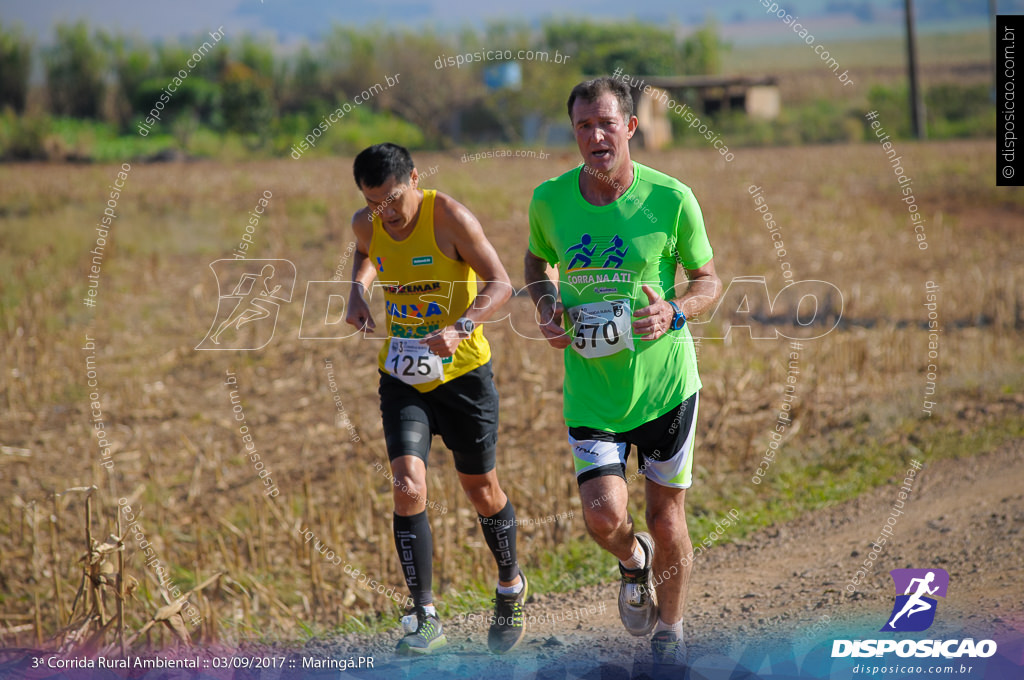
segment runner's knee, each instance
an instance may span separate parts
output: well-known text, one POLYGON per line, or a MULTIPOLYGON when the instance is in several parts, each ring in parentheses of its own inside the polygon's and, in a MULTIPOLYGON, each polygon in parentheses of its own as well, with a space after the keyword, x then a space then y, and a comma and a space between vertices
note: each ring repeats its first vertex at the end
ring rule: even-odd
POLYGON ((676 545, 687 533, 687 526, 684 514, 669 509, 659 510, 653 510, 648 506, 646 517, 648 528, 657 541, 661 545, 667 542, 676 545))
POLYGON ((404 514, 403 509, 413 509, 425 505, 427 490, 425 476, 409 473, 398 472, 393 475, 392 483, 393 487, 393 496, 396 508, 400 514, 404 514))
POLYGON ((609 505, 603 505, 584 509, 584 517, 588 530, 593 534, 599 536, 611 536, 621 529, 628 521, 626 514, 618 511, 609 505))
POLYGON ((499 486, 496 481, 480 483, 464 482, 463 488, 467 496, 479 513, 485 516, 490 516, 500 511, 504 505, 503 495, 499 486))

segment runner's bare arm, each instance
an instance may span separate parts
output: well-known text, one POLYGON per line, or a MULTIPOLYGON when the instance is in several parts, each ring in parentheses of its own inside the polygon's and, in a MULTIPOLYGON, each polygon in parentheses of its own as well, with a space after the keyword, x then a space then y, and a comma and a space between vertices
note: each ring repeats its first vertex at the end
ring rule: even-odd
POLYGON ((483 285, 478 291, 477 296, 463 315, 478 323, 486 320, 512 296, 512 288, 510 279, 496 251, 487 238, 478 220, 466 207, 445 195, 439 193, 435 205, 435 231, 453 245, 459 258, 465 261, 476 273, 483 285))
MULTIPOLYGON (((442 252, 453 253, 468 264, 476 272, 480 286, 475 298, 466 310, 453 310, 479 324, 492 316, 495 311, 511 297, 512 291, 510 279, 495 250, 487 238, 479 222, 467 208, 446 195, 438 193, 435 202, 434 215, 435 237, 442 252)), ((453 327, 449 326, 427 336, 424 340, 432 352, 443 357, 452 356, 462 338, 453 327)))
POLYGON ((688 280, 684 293, 676 298, 669 297, 661 298, 649 285, 644 285, 643 290, 649 299, 649 305, 636 310, 634 314, 635 320, 633 324, 634 331, 641 340, 653 340, 669 332, 674 314, 674 310, 667 300, 672 300, 689 320, 710 309, 721 293, 721 283, 716 274, 713 259, 701 267, 693 270, 684 269, 688 280))
POLYGON ((368 251, 372 235, 372 222, 367 218, 370 214, 368 208, 363 208, 355 213, 352 220, 352 227, 356 242, 356 247, 353 255, 352 284, 347 307, 346 322, 359 329, 375 330, 375 323, 364 295, 376 276, 376 272, 369 259, 368 251))
POLYGON ((720 297, 722 293, 722 284, 716 273, 713 258, 697 269, 684 269, 688 280, 685 291, 674 300, 688 319, 696 317, 710 310, 720 297))
POLYGON ((564 309, 558 298, 557 270, 551 267, 546 261, 527 250, 524 259, 524 276, 527 287, 537 311, 538 326, 550 345, 557 349, 563 349, 569 346, 572 339, 561 326, 564 309))

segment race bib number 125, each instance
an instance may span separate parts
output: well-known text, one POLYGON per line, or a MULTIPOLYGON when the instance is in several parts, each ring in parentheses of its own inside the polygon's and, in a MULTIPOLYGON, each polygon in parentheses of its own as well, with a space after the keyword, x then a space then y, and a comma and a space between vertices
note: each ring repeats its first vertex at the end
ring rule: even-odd
POLYGON ((441 379, 443 374, 443 369, 441 357, 429 353, 427 345, 420 344, 419 339, 409 339, 393 337, 390 342, 389 353, 385 362, 385 366, 390 374, 408 384, 412 385, 430 382, 441 379))
POLYGON ((597 358, 611 355, 625 349, 634 350, 631 323, 631 308, 628 300, 615 300, 578 305, 569 310, 569 315, 573 325, 573 348, 584 358, 597 358))

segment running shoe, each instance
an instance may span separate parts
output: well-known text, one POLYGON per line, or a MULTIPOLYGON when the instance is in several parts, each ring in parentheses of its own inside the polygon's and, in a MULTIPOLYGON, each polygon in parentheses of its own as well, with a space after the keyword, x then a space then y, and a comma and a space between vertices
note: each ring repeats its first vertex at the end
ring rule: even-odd
POLYGON ((621 621, 628 632, 635 636, 644 636, 649 634, 655 625, 658 617, 658 609, 654 590, 649 583, 654 550, 653 541, 647 532, 638 532, 636 538, 645 553, 645 566, 640 569, 627 569, 619 563, 621 581, 618 602, 618 607, 621 621))
POLYGON ((416 606, 412 612, 402 618, 402 625, 406 634, 399 642, 396 650, 399 655, 425 655, 430 654, 447 645, 447 640, 443 632, 443 628, 437 616, 431 614, 427 614, 423 607, 416 606))
POLYGON ((496 597, 493 601, 494 605, 494 613, 488 635, 488 647, 493 654, 504 654, 516 647, 523 638, 525 631, 525 619, 523 607, 528 595, 528 582, 521 570, 519 574, 524 588, 517 594, 506 595, 496 592, 496 597))
POLYGON ((686 646, 682 639, 672 630, 662 630, 655 634, 651 640, 653 662, 656 667, 681 667, 685 665, 686 653, 686 646))

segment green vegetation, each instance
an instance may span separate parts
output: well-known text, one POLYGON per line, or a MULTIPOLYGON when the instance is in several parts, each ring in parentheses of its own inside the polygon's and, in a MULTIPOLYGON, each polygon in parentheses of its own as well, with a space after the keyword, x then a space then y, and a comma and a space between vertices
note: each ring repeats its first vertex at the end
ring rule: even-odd
MULTIPOLYGON (((928 89, 925 94, 925 109, 929 138, 946 139, 974 136, 995 136, 996 128, 995 108, 991 99, 989 86, 984 84, 971 85, 943 84, 928 89)), ((869 110, 877 110, 881 120, 895 121, 894 130, 898 138, 910 136, 910 120, 906 113, 907 87, 891 88, 875 86, 869 92, 869 110)))
MULTIPOLYGON (((56 26, 54 46, 38 52, 19 29, 0 26, 0 160, 68 160, 103 162, 183 156, 233 159, 350 153, 385 137, 417 149, 442 149, 459 142, 523 144, 527 128, 542 136, 552 125, 564 125, 564 100, 570 87, 587 75, 614 72, 643 75, 773 72, 787 78, 826 78, 812 54, 803 44, 743 50, 723 43, 714 24, 705 25, 683 40, 674 28, 638 22, 616 24, 583 20, 550 20, 537 29, 505 21, 455 34, 380 28, 372 33, 334 25, 320 44, 303 46, 294 56, 282 57, 274 44, 248 36, 213 37, 209 32, 178 43, 152 44, 90 28, 84 23, 56 26), (483 82, 486 70, 508 59, 517 61, 523 75, 520 88, 489 89, 483 82), (33 58, 41 60, 46 83, 34 89, 28 83, 33 58), (520 49, 548 54, 548 59, 517 59, 520 49), (445 64, 457 55, 475 57, 455 66, 445 64), (295 150, 307 137, 311 145, 295 150)), ((907 136, 905 83, 889 79, 839 97, 809 93, 785 98, 780 119, 761 122, 736 113, 703 116, 708 124, 728 138, 732 147, 856 141, 865 138, 865 91, 869 107, 887 110, 896 136, 907 136)), ((990 136, 994 130, 994 106, 982 83, 926 84, 929 136, 939 139, 990 136)), ((986 61, 985 34, 922 37, 922 62, 935 65, 986 61)), ((901 65, 900 41, 886 39, 830 45, 846 68, 901 65)), ((678 145, 702 144, 680 118, 672 116, 678 145)))
MULTIPOLYGON (((876 85, 869 89, 867 106, 855 105, 841 100, 821 99, 784 106, 778 119, 771 121, 753 120, 742 113, 734 112, 720 115, 711 126, 729 141, 730 147, 846 143, 873 140, 874 136, 865 117, 866 112, 878 110, 878 120, 886 121, 886 130, 893 139, 911 138, 910 118, 907 112, 907 88, 876 85)), ((936 140, 995 136, 996 123, 995 108, 989 96, 989 87, 983 84, 973 85, 943 84, 927 89, 925 95, 926 120, 929 138, 936 140)), ((689 129, 681 118, 673 117, 674 130, 682 145, 699 148, 707 143, 705 138, 689 129)))

